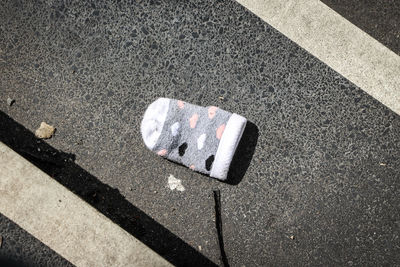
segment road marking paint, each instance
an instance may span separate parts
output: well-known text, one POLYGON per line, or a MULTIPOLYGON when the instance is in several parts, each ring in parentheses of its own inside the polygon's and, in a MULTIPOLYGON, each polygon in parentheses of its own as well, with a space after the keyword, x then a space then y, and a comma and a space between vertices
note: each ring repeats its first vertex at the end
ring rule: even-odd
POLYGON ((2 143, 0 141, 0 212, 76 266, 172 266, 169 263, 149 248, 71 192, 2 143))
POLYGON ((319 0, 236 0, 242 5, 276 29, 362 89, 398 114, 400 114, 400 57, 360 29, 338 14, 319 0))

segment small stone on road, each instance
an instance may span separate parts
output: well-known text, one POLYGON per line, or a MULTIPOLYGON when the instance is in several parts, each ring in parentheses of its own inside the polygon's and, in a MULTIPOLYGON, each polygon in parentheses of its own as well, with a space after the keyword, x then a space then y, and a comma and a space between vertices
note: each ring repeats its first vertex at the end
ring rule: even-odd
POLYGON ((38 138, 42 139, 46 139, 51 138, 55 131, 55 127, 51 126, 44 122, 42 122, 39 128, 36 130, 35 135, 38 138))

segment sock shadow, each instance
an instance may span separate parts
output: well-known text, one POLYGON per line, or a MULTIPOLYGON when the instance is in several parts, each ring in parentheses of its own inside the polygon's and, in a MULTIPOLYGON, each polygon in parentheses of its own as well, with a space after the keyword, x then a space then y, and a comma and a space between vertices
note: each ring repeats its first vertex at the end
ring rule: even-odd
POLYGON ((227 179, 225 182, 232 185, 236 185, 240 183, 244 176, 249 166, 253 156, 259 135, 259 131, 257 126, 253 122, 248 121, 247 123, 241 139, 239 143, 231 163, 227 179))
POLYGON ((98 179, 74 163, 75 159, 75 155, 63 152, 56 149, 41 140, 36 139, 35 135, 12 119, 0 110, 0 141, 7 145, 19 154, 80 197, 125 230, 134 236, 172 264, 178 266, 196 265, 203 266, 217 266, 207 258, 153 219, 141 210, 133 205, 122 196, 118 190, 103 183, 98 179))

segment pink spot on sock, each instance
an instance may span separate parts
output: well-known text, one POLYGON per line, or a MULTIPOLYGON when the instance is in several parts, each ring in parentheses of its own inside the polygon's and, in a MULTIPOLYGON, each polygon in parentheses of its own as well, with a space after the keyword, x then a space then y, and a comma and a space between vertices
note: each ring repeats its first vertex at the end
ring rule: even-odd
POLYGON ((165 156, 167 154, 167 150, 165 149, 163 149, 159 151, 156 153, 160 156, 165 156))
POLYGON ((192 170, 195 170, 195 166, 194 165, 190 165, 190 167, 188 167, 192 170))
POLYGON ((214 106, 211 106, 208 110, 208 116, 210 119, 214 119, 213 118, 215 115, 218 108, 214 106))
POLYGON ((196 114, 193 114, 191 118, 189 119, 190 125, 191 128, 195 128, 199 117, 198 114, 194 113, 196 114))
POLYGON ((177 104, 180 109, 183 109, 184 107, 184 102, 180 100, 179 101, 178 99, 177 104))
POLYGON ((216 135, 217 139, 221 139, 223 133, 225 129, 225 124, 223 124, 219 126, 216 132, 216 135))

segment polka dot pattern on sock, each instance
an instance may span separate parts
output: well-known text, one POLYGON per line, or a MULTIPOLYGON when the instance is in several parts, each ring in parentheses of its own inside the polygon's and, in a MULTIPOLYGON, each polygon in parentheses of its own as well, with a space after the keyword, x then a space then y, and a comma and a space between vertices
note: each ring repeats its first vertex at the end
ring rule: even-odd
POLYGON ((221 138, 225 129, 225 124, 223 124, 219 126, 216 132, 216 136, 218 139, 222 139, 221 138))
POLYGON ((192 115, 192 116, 189 120, 190 126, 192 129, 196 127, 197 122, 199 118, 199 115, 196 113, 192 115))
POLYGON ((182 156, 186 153, 185 152, 188 146, 186 142, 182 144, 181 144, 178 149, 179 156, 183 157, 182 156))
POLYGON ((186 166, 195 171, 207 174, 210 174, 213 168, 218 147, 231 114, 215 106, 201 107, 179 100, 171 100, 167 116, 157 143, 153 149, 154 152, 161 156, 186 166))
POLYGON ((215 158, 215 157, 216 156, 212 155, 208 157, 205 163, 205 167, 207 171, 210 171, 215 158))
POLYGON ((180 128, 180 124, 179 122, 175 122, 170 128, 171 130, 172 136, 177 136, 179 133, 180 128))
POLYGON ((183 109, 184 107, 184 102, 180 100, 179 101, 178 99, 177 104, 180 109, 183 109))
POLYGON ((163 149, 159 151, 156 153, 160 156, 165 156, 167 154, 167 150, 165 149, 163 149))
POLYGON ((205 133, 201 135, 197 140, 197 146, 198 150, 201 150, 204 146, 204 144, 206 140, 207 135, 205 133))
POLYGON ((218 108, 214 106, 212 106, 208 108, 208 115, 209 119, 213 119, 215 117, 216 113, 216 112, 218 108))

